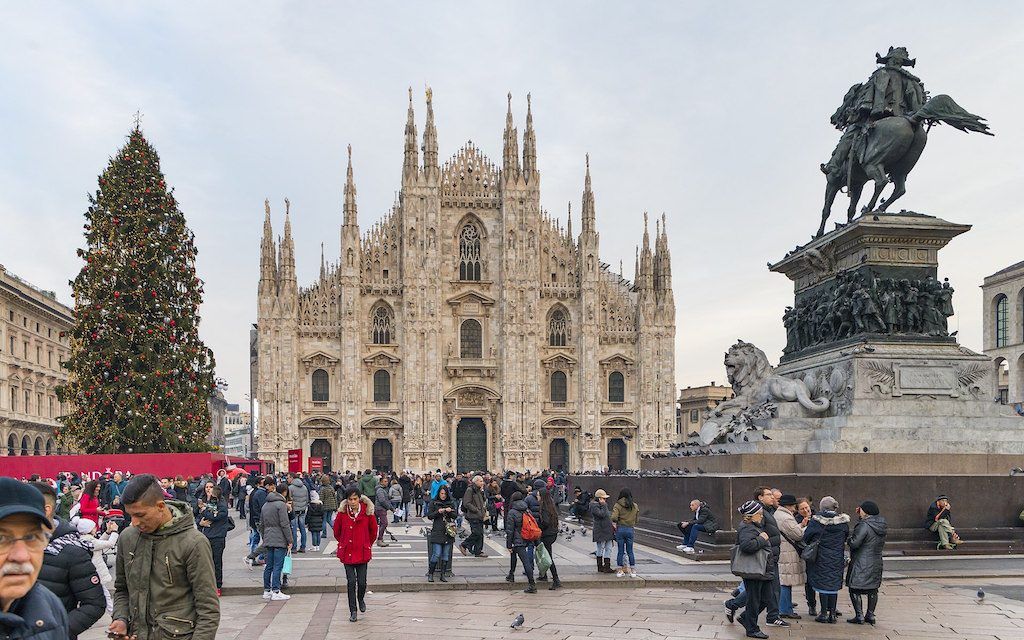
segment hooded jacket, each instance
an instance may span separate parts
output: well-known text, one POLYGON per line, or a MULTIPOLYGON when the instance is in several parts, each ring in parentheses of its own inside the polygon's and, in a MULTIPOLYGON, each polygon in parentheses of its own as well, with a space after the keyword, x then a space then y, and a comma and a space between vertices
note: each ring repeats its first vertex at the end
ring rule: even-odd
POLYGON ((471 483, 464 494, 462 504, 462 511, 468 521, 473 522, 482 522, 487 515, 486 502, 483 490, 471 483))
POLYGON ((289 515, 286 503, 283 496, 276 492, 269 492, 260 515, 260 531, 264 546, 284 548, 293 543, 289 515))
POLYGON ((856 525, 849 541, 851 560, 848 571, 846 584, 852 589, 869 590, 878 589, 881 584, 883 568, 882 554, 887 532, 887 522, 882 516, 867 516, 859 521, 856 525))
POLYGON ((306 510, 309 503, 309 491, 305 484, 298 478, 294 478, 289 484, 289 493, 292 503, 293 513, 297 514, 306 510))
POLYGON ((378 483, 376 476, 369 474, 363 474, 358 481, 358 486, 361 494, 372 498, 375 494, 378 483))
POLYGON ((68 639, 68 615, 57 597, 37 581, 25 596, 15 601, 6 613, 0 612, 0 637, 9 638, 13 640, 64 640, 68 639))
POLYGON ((118 539, 112 620, 125 620, 130 634, 136 634, 139 640, 159 640, 170 637, 191 640, 214 640, 220 621, 219 601, 216 590, 211 549, 207 538, 195 528, 195 522, 189 504, 169 499, 166 503, 172 514, 172 520, 153 533, 143 533, 135 526, 128 527, 118 539))
POLYGON ((373 506, 366 497, 361 497, 359 505, 359 511, 354 519, 348 513, 347 507, 343 504, 340 511, 335 516, 333 531, 338 544, 336 553, 339 561, 345 564, 357 565, 369 562, 372 558, 372 547, 377 535, 377 522, 373 512, 373 506))
POLYGON ((803 540, 808 544, 818 540, 818 554, 816 562, 807 564, 807 580, 813 589, 823 592, 837 592, 842 588, 845 557, 845 543, 849 533, 850 516, 830 511, 822 511, 812 517, 805 530, 803 540))
POLYGON ((626 498, 620 498, 615 503, 612 509, 611 520, 618 526, 631 527, 636 527, 639 517, 639 505, 634 501, 631 509, 626 507, 626 498))
POLYGON ((198 526, 199 530, 209 539, 226 538, 228 531, 228 511, 227 504, 223 496, 215 504, 205 503, 204 509, 200 510, 197 503, 193 513, 197 523, 205 519, 210 522, 210 526, 198 526))
POLYGON ((590 504, 590 511, 593 521, 593 529, 592 538, 594 542, 607 542, 614 539, 614 534, 611 519, 611 514, 607 504, 602 504, 596 499, 590 504))
POLYGON ((430 502, 429 508, 426 517, 433 521, 428 537, 428 542, 435 544, 449 544, 454 542, 454 537, 447 535, 447 524, 454 521, 457 515, 454 509, 454 501, 449 497, 445 499, 436 498, 430 502), (452 512, 438 513, 442 508, 453 508, 452 512))
POLYGON ((68 613, 69 637, 74 638, 88 629, 104 615, 106 601, 99 577, 92 563, 92 545, 82 539, 77 529, 65 521, 58 520, 52 539, 44 551, 43 564, 37 580, 57 596, 68 613))
POLYGON ((522 529, 523 515, 530 509, 524 500, 517 500, 510 503, 505 521, 506 545, 508 549, 527 546, 527 542, 522 537, 522 529))

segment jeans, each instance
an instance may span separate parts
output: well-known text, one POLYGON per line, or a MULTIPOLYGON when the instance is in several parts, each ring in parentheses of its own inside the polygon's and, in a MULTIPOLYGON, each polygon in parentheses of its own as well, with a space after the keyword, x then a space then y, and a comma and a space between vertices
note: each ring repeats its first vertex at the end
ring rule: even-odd
POLYGON ((406 502, 403 504, 404 514, 403 521, 408 523, 409 514, 412 502, 406 502))
POLYGON ((291 528, 293 543, 298 542, 300 551, 304 551, 306 547, 306 538, 307 532, 304 520, 306 512, 303 510, 294 513, 291 522, 291 528), (297 534, 297 531, 301 535, 301 539, 297 534))
POLYGON ((226 537, 219 537, 217 538, 210 538, 209 541, 211 548, 215 576, 216 588, 221 589, 223 585, 223 557, 226 541, 226 537))
POLYGON ((692 548, 698 539, 700 533, 705 531, 704 525, 700 524, 692 523, 685 527, 681 527, 681 530, 684 535, 684 538, 683 542, 684 546, 692 548))
POLYGON ((263 582, 265 591, 280 591, 281 587, 283 564, 287 553, 287 549, 283 547, 267 547, 266 560, 266 564, 264 568, 263 582))
POLYGON ((622 567, 627 566, 622 563, 627 555, 629 561, 628 566, 635 567, 635 561, 633 545, 634 545, 634 528, 619 525, 615 533, 615 537, 618 549, 617 556, 617 566, 622 567))
POLYGON ((325 511, 323 515, 323 539, 326 540, 332 535, 327 532, 333 532, 333 525, 335 514, 333 511, 325 511))
POLYGON ((613 541, 609 540, 610 541, 595 542, 596 552, 596 556, 599 558, 611 558, 611 550, 613 541))
POLYGON ((437 564, 440 561, 448 561, 450 560, 453 548, 453 543, 430 543, 430 549, 429 562, 437 564))
POLYGON ((250 529, 249 539, 249 543, 250 553, 254 553, 259 544, 261 537, 259 531, 256 529, 250 529))
POLYGON ((311 529, 310 533, 312 540, 312 546, 317 547, 320 545, 321 533, 320 531, 312 531, 311 529))
POLYGON ((358 603, 363 601, 367 590, 367 562, 362 564, 344 565, 346 574, 348 602, 350 613, 356 613, 358 603))
POLYGON ((482 553, 483 545, 483 537, 484 523, 479 520, 470 520, 469 523, 471 533, 464 541, 461 546, 474 555, 482 553))
POLYGON ((524 573, 532 585, 536 581, 533 574, 534 566, 533 545, 526 546, 517 546, 509 549, 510 555, 510 575, 515 573, 517 559, 522 562, 524 573))
POLYGON ((779 610, 780 614, 790 615, 794 613, 792 598, 792 586, 781 585, 780 593, 779 610))

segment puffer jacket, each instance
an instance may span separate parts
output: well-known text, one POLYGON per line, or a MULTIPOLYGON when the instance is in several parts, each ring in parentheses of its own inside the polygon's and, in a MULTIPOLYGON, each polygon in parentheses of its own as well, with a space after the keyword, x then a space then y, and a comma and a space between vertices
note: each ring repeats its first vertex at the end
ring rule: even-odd
POLYGON ((862 519, 856 524, 849 541, 851 560, 848 570, 846 583, 849 588, 863 590, 872 590, 880 588, 883 570, 883 561, 882 556, 887 530, 887 522, 882 516, 869 516, 862 519))
POLYGON ((291 498, 293 510, 294 513, 305 511, 309 503, 309 491, 305 484, 298 478, 294 478, 289 484, 289 494, 291 498))
POLYGON ((206 503, 204 509, 200 510, 197 504, 194 510, 194 517, 198 523, 199 521, 206 520, 212 523, 208 526, 198 526, 199 530, 209 539, 226 538, 228 531, 228 508, 225 500, 221 497, 216 504, 212 504, 206 503))
POLYGON ((796 548, 790 541, 802 542, 803 530, 797 523, 793 514, 786 509, 781 507, 773 513, 781 535, 781 551, 779 563, 779 574, 781 586, 799 586, 805 584, 806 580, 805 564, 796 548))
POLYGON ((435 544, 450 544, 454 542, 454 537, 447 535, 447 524, 454 521, 456 517, 456 513, 454 510, 454 501, 450 498, 443 500, 439 498, 431 501, 426 517, 434 522, 428 535, 428 542, 435 544), (439 513, 442 508, 453 508, 452 512, 439 513))
POLYGON ((4 613, 0 613, 0 637, 16 640, 64 640, 68 639, 68 616, 59 599, 44 586, 37 581, 25 596, 13 602, 10 609, 4 613))
POLYGON ((58 597, 68 614, 69 638, 75 638, 88 629, 104 615, 106 602, 99 577, 92 563, 93 547, 81 538, 77 529, 65 521, 58 521, 53 537, 44 552, 43 563, 37 580, 58 597))
POLYGON ((850 516, 830 511, 823 511, 813 516, 804 533, 803 539, 806 545, 818 540, 818 553, 816 562, 807 564, 807 580, 813 589, 824 592, 837 592, 842 588, 845 559, 845 545, 849 532, 850 516))
POLYGON ((388 488, 381 485, 378 485, 375 491, 374 500, 374 507, 378 510, 390 511, 392 508, 391 501, 389 495, 388 488))
POLYGON ((621 498, 614 503, 610 520, 618 526, 631 527, 636 527, 639 517, 640 512, 638 503, 634 501, 631 509, 626 506, 625 498, 621 498))
MULTIPOLYGON (((529 544, 522 538, 522 525, 524 514, 529 511, 529 508, 524 500, 515 500, 510 505, 505 520, 506 546, 509 550, 518 547, 524 547, 529 544)), ((433 502, 430 507, 433 508, 433 502)))
POLYGON ((593 521, 592 541, 597 542, 606 542, 614 540, 614 535, 611 518, 611 514, 607 504, 602 504, 595 499, 590 506, 590 511, 593 521))
POLYGON ((322 533, 324 524, 323 517, 325 510, 323 503, 319 501, 313 501, 309 503, 306 512, 304 522, 308 530, 312 533, 322 533))
POLYGON ((324 511, 331 512, 337 511, 339 507, 338 498, 334 488, 329 484, 322 484, 319 490, 320 497, 324 511))
POLYGON ((181 501, 166 501, 173 517, 167 525, 152 533, 143 533, 135 526, 128 527, 118 539, 112 619, 126 621, 130 635, 135 634, 139 640, 163 640, 167 638, 190 640, 214 640, 220 623, 219 599, 217 595, 211 549, 208 539, 197 530, 190 506, 181 501))
POLYGON ((369 497, 374 497, 378 483, 376 476, 369 474, 365 474, 359 478, 358 487, 362 495, 369 497))
POLYGON ((260 515, 260 531, 263 545, 269 547, 276 547, 283 548, 293 543, 290 522, 290 517, 284 497, 275 491, 268 494, 260 515))
POLYGON ((372 504, 364 495, 360 500, 358 512, 355 518, 349 515, 347 509, 343 506, 342 510, 337 513, 333 528, 334 536, 338 543, 336 554, 339 560, 344 564, 358 565, 369 562, 372 558, 372 547, 377 535, 377 522, 374 516, 372 504))
POLYGON ((388 487, 388 494, 389 500, 393 508, 403 505, 403 493, 401 485, 395 482, 388 487))

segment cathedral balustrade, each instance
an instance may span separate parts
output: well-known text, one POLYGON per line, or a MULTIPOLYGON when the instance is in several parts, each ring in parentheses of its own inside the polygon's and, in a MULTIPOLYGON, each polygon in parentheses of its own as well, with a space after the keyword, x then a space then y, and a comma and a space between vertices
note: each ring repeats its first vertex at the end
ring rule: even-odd
POLYGON ((541 296, 544 297, 560 299, 577 299, 579 292, 578 288, 575 284, 565 283, 544 283, 541 289, 541 296))
POLYGON ((329 401, 324 402, 318 401, 307 401, 302 402, 302 412, 311 414, 336 413, 339 411, 339 405, 337 402, 329 401))
POLYGON ((449 357, 446 362, 446 370, 449 376, 460 377, 468 374, 488 377, 492 377, 496 376, 498 367, 497 360, 493 358, 469 358, 449 357))
POLYGON ((542 410, 544 413, 571 414, 575 413, 575 402, 560 402, 544 401, 542 405, 542 410))
POLYGON ((634 403, 630 401, 622 402, 613 402, 603 401, 601 404, 601 414, 632 414, 634 411, 634 403))
POLYGON ((365 404, 364 411, 367 415, 379 415, 396 414, 400 412, 400 407, 398 402, 392 401, 374 401, 365 404))

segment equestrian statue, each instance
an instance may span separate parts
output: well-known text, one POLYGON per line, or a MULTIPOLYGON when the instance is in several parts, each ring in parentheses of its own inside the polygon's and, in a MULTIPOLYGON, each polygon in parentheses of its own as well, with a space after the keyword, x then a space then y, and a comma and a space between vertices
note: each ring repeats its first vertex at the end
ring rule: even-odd
POLYGON ((886 55, 875 54, 878 67, 866 82, 853 85, 847 92, 842 104, 831 118, 831 123, 843 133, 829 161, 821 166, 827 183, 821 223, 817 236, 823 235, 836 194, 845 187, 849 196, 848 222, 854 219, 857 205, 866 182, 873 181, 875 190, 864 212, 883 211, 905 193, 906 178, 919 159, 927 141, 928 130, 935 124, 944 123, 966 132, 975 132, 992 135, 984 119, 961 108, 950 96, 942 94, 929 97, 921 80, 905 68, 916 65, 905 47, 890 47, 886 55), (882 190, 891 181, 895 186, 889 198, 878 199, 882 190))

